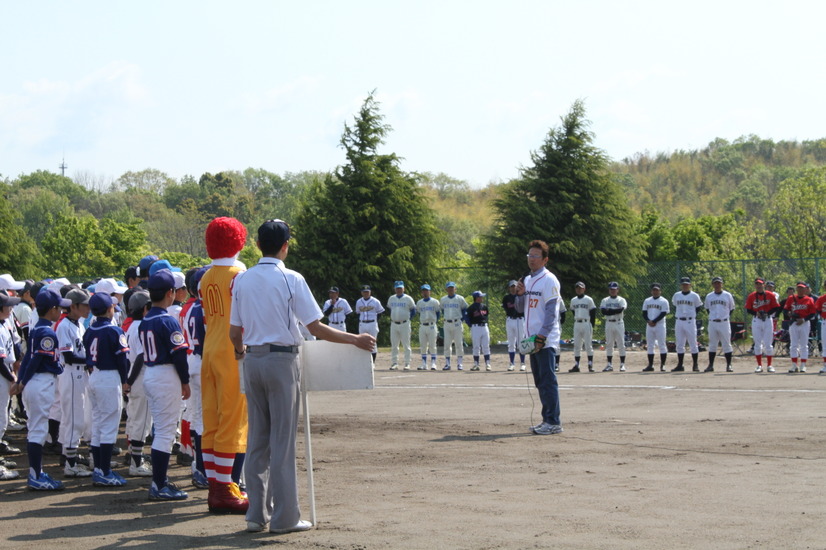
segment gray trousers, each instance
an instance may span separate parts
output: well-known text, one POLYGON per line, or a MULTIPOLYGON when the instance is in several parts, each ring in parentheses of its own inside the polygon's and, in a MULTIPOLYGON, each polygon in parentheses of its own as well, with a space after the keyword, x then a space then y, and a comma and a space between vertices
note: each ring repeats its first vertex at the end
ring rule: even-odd
POLYGON ((296 437, 299 408, 300 363, 298 354, 279 352, 248 352, 244 366, 244 376, 248 415, 248 429, 247 450, 244 470, 249 502, 246 520, 265 524, 269 522, 271 530, 288 528, 296 525, 300 519, 296 470, 296 437))

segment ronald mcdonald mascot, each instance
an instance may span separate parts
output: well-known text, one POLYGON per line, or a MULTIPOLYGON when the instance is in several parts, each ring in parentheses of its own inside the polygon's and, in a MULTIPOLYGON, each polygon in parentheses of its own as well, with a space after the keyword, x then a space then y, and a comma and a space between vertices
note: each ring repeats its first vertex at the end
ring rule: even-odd
POLYGON ((199 290, 202 302, 206 334, 203 348, 202 371, 202 400, 204 432, 202 436, 202 454, 209 485, 208 504, 210 512, 245 514, 248 507, 247 497, 239 487, 246 449, 247 429, 246 398, 240 391, 239 371, 229 333, 231 298, 231 287, 234 277, 246 268, 236 258, 245 245, 247 233, 243 224, 234 218, 218 217, 209 223, 205 235, 207 252, 213 262, 201 279, 199 290))

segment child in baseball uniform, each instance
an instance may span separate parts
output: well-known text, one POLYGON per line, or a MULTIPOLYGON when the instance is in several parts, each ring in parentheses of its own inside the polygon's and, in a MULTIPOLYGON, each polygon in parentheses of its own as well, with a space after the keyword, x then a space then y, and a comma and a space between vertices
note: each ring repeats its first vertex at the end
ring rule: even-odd
MULTIPOLYGON (((6 325, 0 325, 0 442, 6 430, 9 419, 8 411, 11 396, 10 391, 11 387, 16 381, 13 366, 17 357, 11 332, 6 325)), ((3 322, 12 315, 12 308, 20 303, 19 298, 9 296, 5 293, 0 292, 0 322, 3 322)), ((6 467, 5 460, 0 460, 0 480, 10 480, 19 478, 19 473, 6 467)), ((2 450, 4 454, 15 451, 19 453, 19 449, 6 446, 2 450)))
POLYGON ((139 288, 131 294, 128 305, 132 320, 126 334, 129 351, 128 356, 130 367, 126 383, 125 390, 128 395, 126 433, 129 444, 128 463, 130 476, 139 477, 152 477, 151 464, 144 460, 143 448, 151 429, 151 414, 149 409, 144 386, 144 355, 139 336, 139 327, 145 315, 151 307, 151 301, 148 291, 139 288))
POLYGON ((30 329, 30 339, 26 354, 20 368, 18 380, 12 387, 11 392, 14 395, 22 393, 25 406, 28 413, 28 435, 27 452, 29 459, 29 473, 27 484, 30 489, 41 491, 61 490, 65 487, 59 480, 55 480, 42 470, 43 445, 48 434, 49 411, 55 399, 57 384, 57 376, 63 372, 57 357, 57 336, 51 325, 61 317, 61 308, 70 308, 71 302, 52 289, 44 288, 39 292, 35 301, 38 315, 37 324, 30 329))
POLYGON ((90 445, 95 467, 92 476, 93 485, 119 487, 125 486, 127 481, 111 469, 111 460, 118 432, 123 402, 123 394, 128 366, 128 346, 126 336, 121 329, 112 322, 115 315, 115 299, 109 295, 104 293, 93 295, 89 301, 90 309, 95 319, 83 336, 83 343, 86 350, 86 365, 93 370, 88 380, 89 398, 92 410, 91 436, 90 445))
POLYGON ((178 321, 166 311, 175 299, 175 279, 170 270, 162 269, 150 276, 148 284, 152 307, 141 322, 138 332, 143 350, 146 369, 144 376, 144 385, 155 429, 151 452, 153 471, 153 480, 149 493, 149 500, 182 500, 188 498, 188 494, 175 486, 166 478, 181 407, 181 398, 188 399, 190 395, 188 366, 186 353, 187 345, 178 321))

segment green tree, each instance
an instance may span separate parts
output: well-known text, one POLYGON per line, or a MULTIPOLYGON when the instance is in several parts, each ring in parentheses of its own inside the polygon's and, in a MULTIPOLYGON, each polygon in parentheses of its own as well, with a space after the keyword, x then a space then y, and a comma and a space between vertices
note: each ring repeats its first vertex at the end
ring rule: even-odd
POLYGON ((606 155, 593 145, 594 135, 589 131, 584 104, 578 100, 561 120, 562 125, 551 129, 539 151, 531 152, 532 166, 522 169, 520 178, 501 186, 499 195, 493 202, 496 221, 493 231, 485 237, 480 257, 494 284, 526 272, 525 252, 530 239, 546 240, 551 250, 549 266, 567 287, 581 278, 595 287, 611 280, 630 281, 637 272, 643 256, 643 245, 633 226, 635 219, 616 181, 608 171, 606 155))
POLYGON ((5 196, 0 195, 0 272, 12 274, 16 279, 34 278, 39 276, 40 253, 34 241, 21 224, 20 215, 5 196))
POLYGON ((78 217, 70 216, 61 216, 42 241, 42 249, 48 274, 54 276, 63 276, 74 279, 111 275, 116 272, 116 263, 108 258, 103 248, 104 237, 96 219, 91 216, 78 217))
POLYGON ((434 217, 425 200, 414 176, 401 170, 396 154, 379 154, 378 149, 391 128, 384 121, 372 92, 364 102, 352 126, 346 124, 340 143, 346 152, 347 163, 337 169, 336 174, 312 185, 308 191, 295 223, 296 245, 293 255, 294 263, 317 292, 335 283, 351 296, 356 296, 360 284, 370 284, 380 288, 389 288, 393 279, 403 279, 414 289, 417 284, 434 280, 436 263, 442 252, 442 237, 434 224, 434 217))
POLYGON ((826 166, 807 170, 797 177, 789 179, 781 183, 778 191, 766 210, 766 226, 771 237, 765 244, 766 253, 773 257, 789 258, 818 257, 826 257, 826 244, 822 238, 823 230, 826 224, 826 166))

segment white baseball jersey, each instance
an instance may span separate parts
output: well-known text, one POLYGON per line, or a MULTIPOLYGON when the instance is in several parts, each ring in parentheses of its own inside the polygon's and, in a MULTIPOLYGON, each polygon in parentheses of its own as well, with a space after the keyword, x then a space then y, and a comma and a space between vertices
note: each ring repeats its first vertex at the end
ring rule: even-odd
POLYGON ((570 309, 574 314, 574 318, 576 321, 585 320, 590 321, 590 311, 596 308, 595 304, 592 298, 586 294, 582 296, 576 296, 570 300, 570 309))
POLYGON ((462 320, 463 312, 465 310, 469 307, 464 297, 455 293, 453 297, 445 295, 440 299, 440 303, 444 319, 448 321, 462 320))
POLYGON ((391 321, 398 322, 408 321, 411 317, 411 311, 415 311, 415 303, 412 297, 403 293, 400 297, 395 294, 388 298, 387 305, 388 309, 390 309, 390 315, 391 321))
POLYGON ((536 276, 530 275, 524 279, 525 293, 525 312, 526 334, 530 336, 540 334, 545 320, 545 305, 551 300, 556 300, 555 320, 546 339, 547 345, 555 350, 559 350, 560 326, 559 319, 560 287, 558 279, 547 268, 543 268, 536 276))
POLYGON ((600 309, 604 309, 615 310, 622 309, 623 313, 614 314, 605 316, 605 320, 618 321, 624 320, 624 310, 627 309, 627 301, 621 296, 613 297, 609 296, 602 299, 600 305, 600 309))
POLYGON ((736 308, 732 294, 727 291, 723 290, 720 293, 712 292, 706 295, 704 306, 709 313, 709 320, 729 320, 731 312, 736 308))
POLYGON ((384 307, 381 304, 378 299, 371 295, 371 296, 366 299, 362 297, 356 303, 356 311, 359 317, 359 322, 369 322, 377 320, 377 316, 385 311, 384 307))
POLYGON ((441 310, 441 303, 433 298, 424 299, 424 298, 418 301, 415 306, 420 318, 420 323, 436 323, 439 314, 441 310))
MULTIPOLYGON (((662 296, 656 298, 650 296, 645 299, 642 308, 643 312, 647 313, 646 317, 648 321, 652 321, 659 316, 663 312, 667 314, 670 313, 670 305, 667 299, 662 296)), ((663 324, 665 317, 659 322, 663 324)))
MULTIPOLYGON (((345 322, 345 317, 353 311, 347 300, 339 297, 333 306, 328 316, 329 322, 331 324, 341 324, 345 322)), ((331 301, 329 298, 324 304, 322 308, 322 312, 326 312, 331 305, 331 301)))
POLYGON ((684 293, 681 291, 677 291, 672 298, 672 302, 675 307, 675 316, 678 319, 694 319, 696 316, 697 308, 702 306, 703 304, 699 295, 695 292, 691 291, 684 293))

